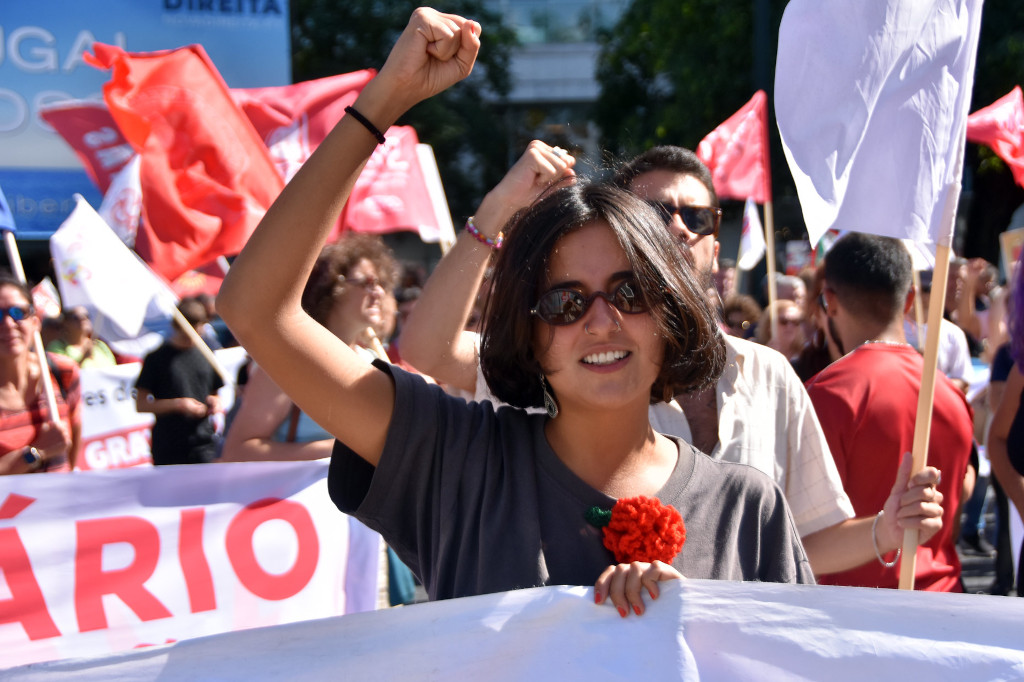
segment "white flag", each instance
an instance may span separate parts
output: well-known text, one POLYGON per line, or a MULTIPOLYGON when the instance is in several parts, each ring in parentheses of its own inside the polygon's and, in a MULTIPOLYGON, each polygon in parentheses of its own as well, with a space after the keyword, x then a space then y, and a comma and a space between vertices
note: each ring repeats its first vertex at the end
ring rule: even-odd
POLYGON ((136 153, 129 162, 114 175, 98 211, 99 215, 128 248, 134 248, 142 206, 142 194, 140 180, 140 157, 136 153))
POLYGON ((754 268, 766 254, 766 246, 762 224, 759 215, 757 205, 752 198, 746 198, 740 242, 737 267, 742 270, 748 271, 754 268))
MULTIPOLYGON (((93 319, 97 335, 115 347, 119 341, 129 342, 151 334, 144 324, 155 320, 167 323, 177 302, 171 290, 133 254, 81 195, 75 195, 76 205, 64 223, 50 238, 50 248, 64 307, 85 306, 93 319)), ((160 342, 158 337, 142 341, 140 347, 130 343, 124 350, 114 347, 120 352, 138 355, 160 342)))
POLYGON ((786 7, 780 28, 775 85, 776 115, 785 153, 795 180, 811 244, 816 244, 827 229, 852 230, 950 246, 953 222, 948 217, 958 198, 965 136, 981 17, 982 0, 877 0, 792 0, 786 7))

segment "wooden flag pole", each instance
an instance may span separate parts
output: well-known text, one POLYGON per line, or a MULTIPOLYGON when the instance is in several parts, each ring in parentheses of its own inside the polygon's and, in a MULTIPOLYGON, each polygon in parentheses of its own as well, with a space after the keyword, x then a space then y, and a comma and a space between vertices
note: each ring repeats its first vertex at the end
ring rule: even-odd
POLYGON ((213 352, 191 324, 185 318, 175 305, 173 312, 173 318, 178 326, 190 339, 206 360, 210 363, 226 386, 234 386, 235 383, 233 379, 229 377, 224 369, 217 360, 213 352))
POLYGON ((770 198, 765 201, 765 235, 768 293, 768 302, 770 317, 771 335, 772 339, 776 339, 778 334, 778 324, 777 313, 773 304, 777 298, 775 253, 773 207, 773 203, 770 198))

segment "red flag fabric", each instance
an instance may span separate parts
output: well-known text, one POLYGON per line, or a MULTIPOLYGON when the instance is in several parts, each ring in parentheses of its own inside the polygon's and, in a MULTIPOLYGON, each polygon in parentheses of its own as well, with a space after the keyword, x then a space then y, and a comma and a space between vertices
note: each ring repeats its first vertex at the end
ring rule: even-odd
POLYGON ((771 183, 768 151, 766 93, 759 89, 751 100, 708 135, 698 144, 697 155, 711 170, 715 190, 719 197, 744 200, 748 198, 762 204, 771 199, 771 183))
POLYGON ((376 75, 374 69, 360 71, 283 86, 246 89, 231 89, 231 96, 247 116, 265 143, 282 176, 288 181, 342 117, 346 106, 353 104, 362 88, 376 75))
POLYGON ((98 43, 86 60, 102 68, 113 69, 111 80, 104 86, 104 98, 123 135, 143 159, 140 174, 143 197, 143 220, 136 239, 136 251, 160 274, 171 282, 188 270, 240 251, 262 216, 284 185, 259 135, 229 95, 228 88, 201 46, 195 45, 174 50, 148 53, 128 53, 117 47, 98 43))
POLYGON ((136 153, 121 133, 106 105, 102 102, 83 100, 70 100, 46 107, 39 114, 72 148, 92 180, 96 183, 102 193, 106 193, 114 177, 136 153))
POLYGON ((377 147, 357 180, 342 216, 342 228, 360 232, 378 234, 406 230, 418 231, 424 242, 438 242, 440 230, 430 194, 417 154, 418 137, 414 129, 408 126, 392 126, 386 133, 386 143, 377 147))
POLYGON ((967 140, 972 142, 989 146, 1010 168, 1016 183, 1024 188, 1024 100, 1021 87, 1017 85, 1012 91, 992 104, 971 114, 967 122, 967 140))

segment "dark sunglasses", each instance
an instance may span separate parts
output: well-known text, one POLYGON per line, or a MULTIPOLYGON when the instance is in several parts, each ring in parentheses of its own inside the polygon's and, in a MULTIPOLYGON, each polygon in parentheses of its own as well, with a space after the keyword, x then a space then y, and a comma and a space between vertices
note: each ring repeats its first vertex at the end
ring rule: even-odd
POLYGON ((647 199, 647 203, 659 211, 666 225, 670 223, 673 216, 679 214, 688 231, 703 236, 712 235, 717 239, 722 213, 721 208, 711 207, 689 206, 678 206, 668 202, 647 199))
POLYGON ((530 312, 548 324, 557 326, 571 324, 583 317, 593 302, 600 296, 622 313, 633 314, 646 312, 648 307, 635 281, 626 279, 610 293, 599 291, 593 293, 588 297, 573 289, 565 288, 557 288, 544 293, 530 312))
POLYGON ((372 277, 361 277, 345 278, 344 282, 352 286, 362 288, 367 291, 370 291, 378 287, 385 289, 383 283, 380 279, 370 276, 372 277))
POLYGON ((7 317, 9 317, 16 322, 20 322, 29 317, 32 312, 32 308, 19 306, 9 306, 8 308, 0 307, 0 322, 7 317))

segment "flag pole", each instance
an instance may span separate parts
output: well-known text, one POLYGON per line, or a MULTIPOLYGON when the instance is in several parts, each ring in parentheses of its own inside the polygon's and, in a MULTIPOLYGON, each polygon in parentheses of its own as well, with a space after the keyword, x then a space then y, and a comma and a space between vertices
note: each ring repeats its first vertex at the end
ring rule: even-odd
POLYGON ((778 317, 777 312, 773 304, 777 297, 775 253, 773 210, 773 202, 769 197, 765 204, 765 236, 768 291, 768 302, 770 317, 771 338, 776 340, 778 332, 778 317))
POLYGON ((774 238, 774 219, 770 151, 768 136, 768 107, 764 106, 761 110, 761 120, 763 133, 762 146, 762 159, 764 178, 765 202, 765 221, 764 221, 768 286, 768 299, 771 339, 778 339, 778 316, 774 304, 777 297, 776 279, 775 275, 776 269, 775 258, 776 254, 774 238))
MULTIPOLYGON (((922 369, 922 375, 914 430, 912 475, 917 473, 926 465, 933 409, 940 329, 947 287, 952 237, 960 191, 964 140, 960 139, 961 151, 954 180, 948 191, 941 224, 942 228, 936 249, 935 260, 928 311, 928 322, 922 369)), ((918 529, 906 529, 904 533, 899 581, 899 590, 914 590, 916 564, 916 551, 919 539, 918 529)))
MULTIPOLYGON (((9 230, 3 230, 5 245, 11 269, 17 280, 27 287, 27 280, 14 234, 9 230)), ((33 344, 34 349, 40 368, 40 376, 50 378, 49 364, 42 341, 40 332, 38 330, 34 333, 33 344)), ((59 411, 51 380, 42 380, 45 397, 51 419, 55 424, 59 416, 59 411)), ((69 453, 68 460, 72 469, 74 468, 76 453, 69 453)), ((30 297, 28 302, 34 305, 30 297)))
POLYGON ((206 360, 207 360, 217 373, 226 386, 234 386, 235 382, 229 377, 224 369, 216 358, 213 352, 195 329, 175 306, 173 309, 173 318, 178 327, 187 335, 206 360))

